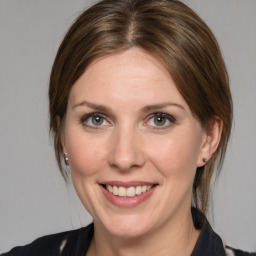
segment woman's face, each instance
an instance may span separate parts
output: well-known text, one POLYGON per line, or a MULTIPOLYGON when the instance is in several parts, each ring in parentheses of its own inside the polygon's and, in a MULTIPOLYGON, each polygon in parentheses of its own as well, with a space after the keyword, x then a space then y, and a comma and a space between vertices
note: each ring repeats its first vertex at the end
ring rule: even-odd
POLYGON ((93 217, 95 224, 111 234, 126 237, 138 236, 154 230, 164 225, 170 225, 176 222, 189 211, 191 206, 192 188, 193 181, 197 167, 203 165, 202 158, 206 157, 208 140, 207 135, 192 114, 186 102, 178 91, 172 78, 160 61, 139 49, 133 48, 126 51, 101 58, 93 62, 74 85, 70 93, 65 124, 63 145, 68 155, 73 182, 78 195, 84 206, 93 217))

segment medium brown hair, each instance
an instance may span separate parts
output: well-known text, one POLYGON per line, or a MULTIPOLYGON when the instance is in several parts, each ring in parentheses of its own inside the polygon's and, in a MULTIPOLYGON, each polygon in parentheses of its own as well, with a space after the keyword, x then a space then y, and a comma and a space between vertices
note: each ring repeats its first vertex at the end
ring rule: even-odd
POLYGON ((195 177, 193 187, 193 199, 197 208, 206 213, 208 205, 211 179, 217 163, 217 173, 219 173, 224 158, 232 124, 232 101, 229 86, 228 76, 218 43, 207 25, 191 9, 181 2, 176 0, 103 0, 83 12, 69 29, 58 50, 51 72, 49 89, 50 111, 50 130, 53 134, 56 157, 62 176, 67 177, 63 168, 63 151, 61 139, 70 90, 73 85, 95 59, 111 53, 124 51, 132 47, 137 47, 155 56, 163 62, 174 80, 179 91, 189 106, 193 114, 199 121, 206 130, 215 116, 219 117, 223 122, 222 136, 217 150, 205 167, 198 168, 195 177))

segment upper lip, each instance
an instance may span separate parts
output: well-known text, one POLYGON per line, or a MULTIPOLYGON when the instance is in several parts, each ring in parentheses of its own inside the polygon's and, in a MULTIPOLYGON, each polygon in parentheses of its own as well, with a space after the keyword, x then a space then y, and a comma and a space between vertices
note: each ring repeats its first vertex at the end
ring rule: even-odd
POLYGON ((102 185, 108 185, 122 187, 128 188, 129 187, 133 187, 145 185, 157 185, 157 184, 153 182, 139 181, 107 181, 99 183, 102 185))

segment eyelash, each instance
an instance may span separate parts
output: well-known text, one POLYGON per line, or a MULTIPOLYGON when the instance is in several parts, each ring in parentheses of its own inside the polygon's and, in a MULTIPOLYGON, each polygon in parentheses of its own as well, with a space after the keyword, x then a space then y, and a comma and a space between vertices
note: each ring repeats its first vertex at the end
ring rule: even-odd
POLYGON ((100 126, 96 126, 95 124, 95 126, 89 125, 85 122, 87 121, 88 123, 88 119, 92 117, 100 117, 102 118, 109 123, 111 123, 108 120, 107 116, 101 113, 95 112, 94 113, 90 113, 83 116, 80 121, 81 121, 81 122, 86 128, 99 129, 100 129, 100 126))
MULTIPOLYGON (((94 126, 87 123, 89 118, 94 117, 100 117, 110 124, 111 123, 106 115, 102 114, 103 113, 93 112, 95 113, 90 113, 83 116, 80 121, 86 128, 96 129, 100 129, 103 126, 107 126, 105 125, 101 125, 97 126, 97 125, 94 126)), ((143 123, 148 123, 151 119, 159 117, 164 118, 166 118, 170 123, 174 124, 176 123, 176 118, 173 116, 169 114, 161 112, 157 112, 152 114, 147 117, 145 122, 143 123)), ((167 128, 172 125, 170 124, 169 125, 159 126, 149 126, 153 129, 158 130, 162 130, 167 128)))
POLYGON ((154 118, 160 117, 162 118, 166 118, 166 120, 170 122, 172 124, 162 126, 151 126, 152 129, 158 130, 162 130, 167 128, 171 126, 171 125, 176 123, 176 118, 173 116, 169 114, 161 112, 157 112, 152 114, 146 119, 147 121, 145 122, 150 122, 148 121, 154 118))

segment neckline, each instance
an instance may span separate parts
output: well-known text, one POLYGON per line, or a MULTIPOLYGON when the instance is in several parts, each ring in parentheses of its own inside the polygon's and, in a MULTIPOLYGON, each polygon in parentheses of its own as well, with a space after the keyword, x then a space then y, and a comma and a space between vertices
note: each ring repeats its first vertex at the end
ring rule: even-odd
POLYGON ((224 246, 222 241, 220 237, 214 232, 207 219, 199 210, 193 207, 192 207, 191 211, 195 228, 201 230, 200 234, 197 241, 192 253, 191 256, 199 256, 203 255, 212 256, 226 256, 224 246))
MULTIPOLYGON (((200 230, 200 234, 193 250, 191 256, 199 256, 203 255, 212 256, 226 256, 224 247, 221 238, 214 232, 207 219, 198 209, 192 207, 191 210, 194 225, 196 229, 200 230)), ((77 241, 76 253, 75 255, 83 256, 86 255, 92 240, 94 232, 94 224, 92 223, 86 227, 82 228, 77 241)))

